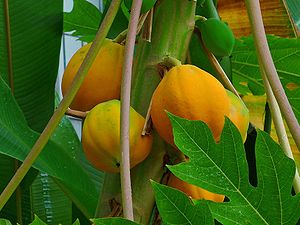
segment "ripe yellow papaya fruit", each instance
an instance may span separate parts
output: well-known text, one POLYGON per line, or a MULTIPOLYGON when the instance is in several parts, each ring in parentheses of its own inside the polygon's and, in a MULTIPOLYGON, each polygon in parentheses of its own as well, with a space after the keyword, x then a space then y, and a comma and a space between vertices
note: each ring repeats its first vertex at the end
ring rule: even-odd
POLYGON ((240 132, 241 136, 242 136, 243 142, 245 142, 247 137, 247 132, 249 124, 249 111, 246 106, 235 94, 230 91, 226 90, 228 96, 230 101, 230 112, 228 116, 229 119, 233 122, 240 132))
MULTIPOLYGON (((82 132, 82 143, 83 149, 87 158, 95 168, 103 171, 112 173, 119 172, 121 158, 120 149, 120 100, 111 100, 99 104, 90 111, 85 119, 82 132)), ((150 152, 152 145, 152 136, 141 136, 142 130, 144 125, 145 119, 131 107, 130 109, 130 164, 131 168, 144 160, 150 152)))
POLYGON ((224 125, 225 117, 229 115, 230 109, 230 102, 225 89, 217 79, 205 71, 193 65, 180 65, 172 68, 167 72, 157 87, 153 94, 151 112, 151 116, 154 126, 161 137, 167 142, 174 145, 171 124, 167 116, 166 111, 168 111, 178 116, 191 120, 200 120, 205 122, 211 130, 216 141, 218 141, 224 125))
POLYGON ((168 186, 175 188, 183 192, 192 198, 198 200, 202 199, 209 200, 216 202, 223 202, 225 197, 225 196, 218 194, 213 193, 201 188, 183 181, 178 178, 172 174, 171 173, 168 182, 168 186))
MULTIPOLYGON (((70 106, 74 110, 86 111, 90 110, 99 103, 113 99, 119 99, 120 95, 120 90, 123 60, 124 56, 124 46, 107 39, 104 42, 83 83, 70 106)), ((90 43, 80 48, 72 57, 67 66, 64 72, 62 80, 62 94, 65 95, 71 85, 71 84, 91 45, 90 43)))

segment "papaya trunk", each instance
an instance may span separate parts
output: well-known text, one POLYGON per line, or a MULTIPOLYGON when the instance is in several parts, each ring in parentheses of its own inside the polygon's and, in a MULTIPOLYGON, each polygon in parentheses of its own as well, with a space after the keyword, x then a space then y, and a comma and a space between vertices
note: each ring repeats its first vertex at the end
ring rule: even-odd
MULTIPOLYGON (((132 99, 131 105, 141 114, 145 116, 154 90, 159 82, 160 78, 157 67, 158 63, 163 61, 163 57, 170 56, 185 62, 187 51, 191 35, 194 28, 194 21, 196 2, 188 0, 161 0, 156 3, 153 21, 152 37, 151 42, 139 38, 136 50, 136 54, 134 62, 133 74, 132 99)), ((150 179, 160 181, 163 174, 163 160, 167 146, 153 130, 154 139, 153 148, 150 154, 146 160, 135 168, 131 170, 133 195, 133 200, 135 221, 143 224, 147 224, 150 218, 154 202, 154 195, 151 188, 150 179)), ((111 212, 109 201, 114 199, 120 202, 120 188, 119 175, 113 174, 107 174, 105 180, 102 192, 101 203, 99 207, 100 216, 108 216, 111 212)))

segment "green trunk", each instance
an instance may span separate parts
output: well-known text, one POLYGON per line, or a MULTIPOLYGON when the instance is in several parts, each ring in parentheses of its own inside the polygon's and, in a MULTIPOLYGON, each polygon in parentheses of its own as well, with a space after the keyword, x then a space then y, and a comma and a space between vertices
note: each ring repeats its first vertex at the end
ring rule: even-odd
MULTIPOLYGON (((134 63, 132 95, 131 105, 140 113, 145 116, 151 99, 152 94, 160 80, 157 68, 157 64, 162 61, 166 55, 179 59, 184 63, 190 39, 194 26, 194 21, 196 1, 186 0, 162 0, 157 2, 154 15, 152 34, 152 39, 150 43, 139 38, 134 63)), ((151 134, 155 136, 152 151, 146 160, 138 166, 131 170, 132 178, 133 197, 135 220, 140 223, 147 224, 151 215, 152 210, 154 203, 154 197, 150 183, 150 179, 160 181, 163 173, 163 159, 167 146, 153 130, 151 134)), ((101 216, 106 216, 110 213, 109 200, 116 199, 119 203, 121 198, 119 180, 119 175, 115 175, 107 174, 104 185, 100 208, 100 212, 101 216)))

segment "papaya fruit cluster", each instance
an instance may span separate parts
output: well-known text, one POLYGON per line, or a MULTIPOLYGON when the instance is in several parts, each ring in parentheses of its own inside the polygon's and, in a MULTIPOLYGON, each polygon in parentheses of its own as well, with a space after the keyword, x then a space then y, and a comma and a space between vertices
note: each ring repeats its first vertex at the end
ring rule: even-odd
MULTIPOLYGON (((167 115, 166 111, 187 119, 204 121, 211 130, 215 141, 219 141, 226 115, 237 127, 245 142, 249 120, 248 110, 242 101, 232 93, 224 88, 217 79, 205 71, 193 65, 179 65, 171 68, 164 76, 154 92, 152 99, 151 116, 154 127, 162 138, 168 143, 176 147, 173 140, 172 127, 167 115)), ((118 173, 121 161, 120 146, 120 100, 120 88, 124 50, 124 46, 107 39, 102 46, 79 91, 71 104, 71 108, 82 111, 89 111, 84 121, 82 133, 82 141, 83 149, 88 160, 97 168, 106 172, 118 173)), ((153 140, 151 135, 141 136, 145 121, 145 119, 131 107, 130 112, 130 162, 131 168, 144 160, 150 152, 153 140)), ((91 44, 87 44, 77 51, 71 59, 65 71, 62 82, 62 94, 66 94, 91 44)), ((185 192, 192 197, 197 199, 204 198, 216 201, 223 201, 224 197, 186 183, 171 175, 169 185, 185 192)))
MULTIPOLYGON (((119 171, 121 161, 120 146, 120 100, 120 88, 122 71, 122 67, 124 55, 124 46, 107 39, 106 39, 103 44, 84 81, 72 102, 70 108, 81 111, 89 111, 84 121, 82 133, 82 145, 86 156, 93 166, 102 171, 114 173, 119 171)), ((141 136, 145 119, 131 107, 130 112, 130 166, 133 167, 145 159, 148 155, 151 149, 152 143, 152 135, 141 136)), ((70 60, 65 70, 62 81, 62 94, 65 95, 70 87, 74 78, 88 51, 92 43, 85 45, 76 52, 70 60)))

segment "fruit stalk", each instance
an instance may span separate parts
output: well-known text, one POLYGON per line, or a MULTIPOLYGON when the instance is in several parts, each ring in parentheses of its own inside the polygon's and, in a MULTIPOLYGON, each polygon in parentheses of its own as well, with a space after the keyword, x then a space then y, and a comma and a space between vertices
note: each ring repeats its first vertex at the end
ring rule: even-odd
MULTIPOLYGON (((85 77, 97 54, 108 32, 120 6, 122 0, 113 0, 107 13, 98 31, 94 42, 78 72, 74 81, 70 89, 59 105, 40 136, 32 148, 30 152, 20 167, 1 194, 0 197, 0 212, 10 197, 22 180, 46 144, 61 120, 72 101, 85 77)), ((84 214, 88 217, 91 217, 90 213, 85 209, 81 209, 84 214)))
POLYGON ((299 151, 300 151, 300 127, 283 88, 279 78, 269 49, 265 31, 261 13, 260 4, 258 0, 247 0, 246 3, 249 18, 252 30, 258 58, 259 59, 259 63, 265 73, 281 111, 287 123, 287 124, 299 151))
POLYGON ((121 126, 120 130, 121 158, 121 162, 120 173, 121 179, 122 201, 124 217, 129 220, 134 220, 133 212, 132 199, 131 181, 130 174, 130 154, 129 131, 130 94, 131 88, 132 66, 134 51, 138 22, 139 17, 142 4, 142 0, 133 0, 133 2, 131 10, 131 14, 129 22, 128 31, 126 40, 124 57, 122 77, 121 92, 121 126))

